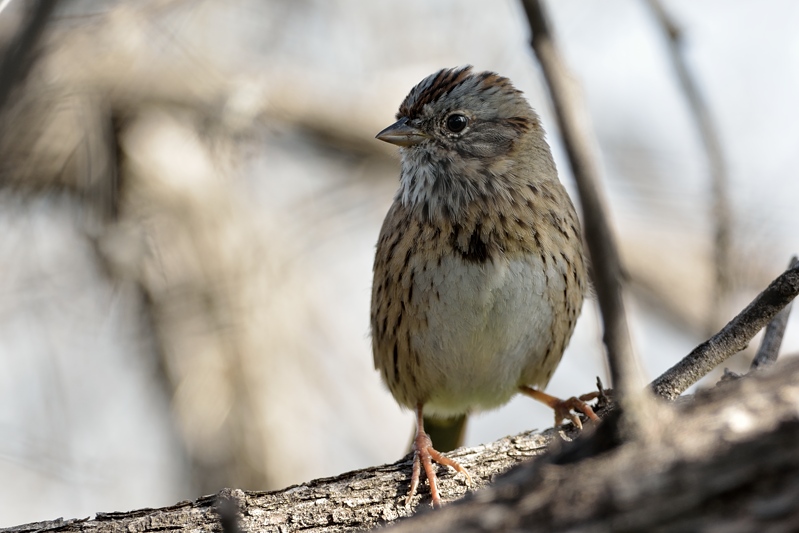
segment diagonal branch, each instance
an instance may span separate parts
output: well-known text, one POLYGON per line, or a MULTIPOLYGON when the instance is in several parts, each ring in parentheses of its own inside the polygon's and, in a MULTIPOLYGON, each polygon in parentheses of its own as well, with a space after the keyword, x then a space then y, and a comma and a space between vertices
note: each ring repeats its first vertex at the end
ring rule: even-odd
POLYGON ((656 395, 669 399, 675 398, 717 366, 736 353, 744 349, 753 337, 799 294, 799 265, 795 265, 776 279, 762 292, 740 313, 715 335, 700 345, 682 360, 654 381, 650 386, 656 395))
MULTIPOLYGON (((772 365, 776 362, 791 310, 792 302, 786 305, 774 318, 767 326, 761 344, 751 365, 752 370, 763 368, 772 365)), ((789 263, 789 269, 799 265, 799 258, 794 255, 789 263)))
MULTIPOLYGON (((616 242, 608 221, 607 209, 601 186, 601 178, 592 140, 590 124, 577 89, 558 50, 542 4, 539 0, 522 0, 532 33, 532 47, 541 65, 550 93, 579 194, 583 215, 583 225, 591 261, 593 280, 602 317, 604 333, 603 340, 607 350, 613 387, 620 391, 620 402, 626 397, 640 397, 641 384, 629 333, 623 300, 622 269, 616 242)), ((631 401, 640 403, 640 399, 631 401)))

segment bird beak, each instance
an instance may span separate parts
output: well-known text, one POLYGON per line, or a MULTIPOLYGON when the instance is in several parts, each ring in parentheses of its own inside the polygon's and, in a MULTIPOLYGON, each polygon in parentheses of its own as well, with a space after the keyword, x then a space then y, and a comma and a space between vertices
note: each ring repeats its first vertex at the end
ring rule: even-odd
POLYGON ((376 135, 376 139, 399 146, 404 147, 412 146, 420 143, 428 137, 420 130, 409 125, 407 118, 404 117, 399 120, 376 135))

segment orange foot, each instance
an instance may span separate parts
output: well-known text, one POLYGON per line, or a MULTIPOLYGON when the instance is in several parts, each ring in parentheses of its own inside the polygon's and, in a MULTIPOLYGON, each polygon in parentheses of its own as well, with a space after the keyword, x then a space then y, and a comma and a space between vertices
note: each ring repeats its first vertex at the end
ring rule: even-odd
POLYGON ((431 439, 428 434, 424 432, 423 425, 422 406, 418 406, 417 411, 417 430, 412 449, 414 453, 413 466, 410 488, 405 503, 409 505, 417 490, 419 483, 422 466, 430 486, 433 507, 438 508, 442 505, 438 490, 436 473, 432 463, 435 462, 453 468, 467 477, 467 484, 471 485, 471 477, 463 467, 455 461, 444 456, 433 448, 431 439))
POLYGON ((577 427, 582 429, 582 424, 579 418, 572 410, 579 411, 586 415, 591 421, 598 421, 599 419, 591 407, 586 402, 595 399, 600 396, 598 392, 594 392, 582 395, 579 397, 573 397, 563 400, 527 386, 521 386, 520 389, 523 393, 547 405, 554 410, 555 418, 555 426, 560 425, 561 421, 565 419, 569 420, 577 427))

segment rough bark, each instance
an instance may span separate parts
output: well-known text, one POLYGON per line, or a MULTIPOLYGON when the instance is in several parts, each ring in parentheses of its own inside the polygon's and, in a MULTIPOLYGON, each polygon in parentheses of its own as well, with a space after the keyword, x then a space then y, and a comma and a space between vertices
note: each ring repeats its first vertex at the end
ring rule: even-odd
MULTIPOLYGON (((621 441, 617 425, 618 418, 612 411, 600 426, 567 443, 574 433, 564 433, 561 439, 552 429, 540 434, 528 433, 451 454, 470 470, 476 482, 475 492, 437 512, 429 512, 429 494, 426 487, 412 505, 422 513, 396 525, 396 531, 737 531, 793 531, 799 520, 799 360, 793 359, 672 404, 663 402, 654 414, 661 430, 656 440, 621 441), (521 462, 525 463, 498 478, 499 473, 521 462)), ((347 473, 334 478, 316 480, 281 491, 266 493, 231 490, 161 509, 145 509, 123 513, 100 513, 93 519, 42 522, 0 530, 4 533, 124 531, 145 532, 169 529, 223 531, 216 505, 220 498, 236 505, 240 531, 289 532, 295 531, 336 532, 369 529, 413 514, 403 503, 411 466, 408 457, 396 463, 347 473)), ((448 471, 441 476, 442 495, 451 500, 467 493, 463 478, 448 471)), ((224 531, 236 531, 230 519, 224 531)))
POLYGON ((791 360, 768 372, 725 383, 688 401, 662 405, 655 415, 661 430, 657 440, 619 441, 615 416, 610 416, 595 434, 517 468, 490 487, 442 510, 396 526, 392 531, 461 532, 496 531, 558 531, 581 532, 610 531, 797 531, 799 520, 799 360, 791 360))
MULTIPOLYGON (((429 509, 430 502, 428 486, 422 486, 410 509, 403 506, 410 479, 411 462, 408 456, 396 463, 346 473, 333 478, 319 479, 273 492, 256 492, 225 489, 220 494, 203 497, 193 502, 186 501, 164 508, 115 513, 98 513, 94 519, 58 520, 24 525, 0 530, 4 533, 26 533, 51 531, 70 532, 108 532, 112 531, 147 532, 168 529, 184 529, 194 531, 222 531, 216 506, 218 499, 232 500, 239 510, 241 531, 280 532, 306 531, 330 533, 367 529, 411 515, 418 508, 429 509)), ((551 429, 541 433, 526 433, 474 448, 460 449, 447 455, 454 458, 470 472, 476 489, 486 486, 497 476, 517 464, 545 452, 550 441, 574 438, 578 434, 570 427, 561 431, 551 429)), ((464 478, 453 471, 439 468, 441 499, 452 500, 460 498, 468 492, 464 478)))

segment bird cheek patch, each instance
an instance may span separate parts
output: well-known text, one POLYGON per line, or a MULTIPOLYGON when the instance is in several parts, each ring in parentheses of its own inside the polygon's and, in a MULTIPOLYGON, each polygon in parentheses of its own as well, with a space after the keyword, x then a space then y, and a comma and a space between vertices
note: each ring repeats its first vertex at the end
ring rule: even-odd
POLYGON ((475 125, 469 135, 463 139, 463 141, 458 143, 459 152, 466 156, 478 158, 495 158, 507 154, 511 149, 517 136, 513 128, 503 126, 497 123, 483 123, 475 125))

